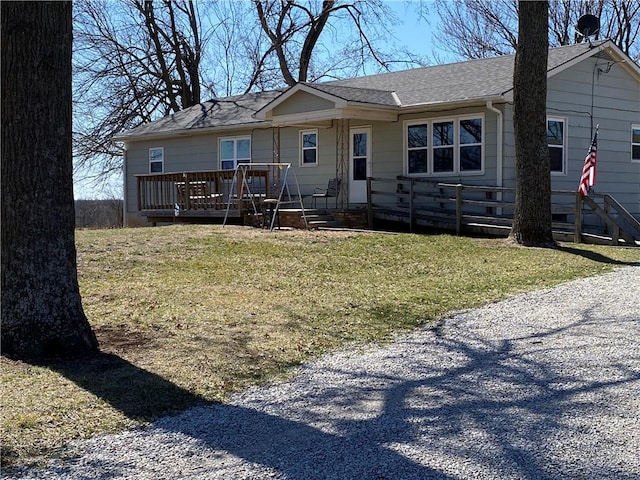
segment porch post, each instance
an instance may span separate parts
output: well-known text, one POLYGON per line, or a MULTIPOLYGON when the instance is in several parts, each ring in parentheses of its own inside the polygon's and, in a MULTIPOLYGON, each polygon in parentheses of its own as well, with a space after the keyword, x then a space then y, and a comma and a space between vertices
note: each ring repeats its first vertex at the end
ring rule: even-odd
POLYGON ((582 243, 582 208, 583 210, 582 201, 582 197, 579 192, 576 192, 575 212, 574 225, 574 243, 582 243))
POLYGON ((336 178, 340 181, 340 186, 336 203, 336 207, 342 209, 348 208, 349 190, 348 174, 349 170, 349 120, 339 119, 336 123, 336 178))
POLYGON ((463 211, 462 213, 463 205, 463 188, 464 188, 462 184, 457 184, 456 187, 456 235, 460 236, 462 229, 462 221, 463 211))
POLYGON ((272 157, 273 163, 280 163, 280 127, 279 126, 275 127, 272 127, 272 157))

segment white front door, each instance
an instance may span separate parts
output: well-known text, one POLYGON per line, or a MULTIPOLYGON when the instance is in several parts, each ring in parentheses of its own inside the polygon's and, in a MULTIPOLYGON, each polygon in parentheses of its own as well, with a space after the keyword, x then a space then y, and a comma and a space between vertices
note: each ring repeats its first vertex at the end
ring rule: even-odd
POLYGON ((349 203, 367 203, 367 177, 371 176, 371 127, 355 128, 350 130, 349 182, 349 203))

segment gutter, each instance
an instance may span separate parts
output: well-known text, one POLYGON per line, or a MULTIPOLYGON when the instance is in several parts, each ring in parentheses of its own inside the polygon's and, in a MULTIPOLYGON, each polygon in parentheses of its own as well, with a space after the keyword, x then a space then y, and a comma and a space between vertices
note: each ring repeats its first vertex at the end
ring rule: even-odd
POLYGON ((441 102, 443 101, 426 102, 411 104, 402 107, 399 113, 403 114, 427 112, 435 112, 448 110, 454 108, 480 107, 493 102, 505 102, 505 98, 501 95, 492 95, 483 97, 460 99, 460 100, 441 102))
POLYGON ((128 201, 127 194, 127 184, 128 166, 127 162, 128 162, 127 150, 124 148, 123 159, 122 174, 123 183, 122 188, 123 186, 123 223, 122 227, 125 228, 128 226, 128 210, 127 205, 128 201))

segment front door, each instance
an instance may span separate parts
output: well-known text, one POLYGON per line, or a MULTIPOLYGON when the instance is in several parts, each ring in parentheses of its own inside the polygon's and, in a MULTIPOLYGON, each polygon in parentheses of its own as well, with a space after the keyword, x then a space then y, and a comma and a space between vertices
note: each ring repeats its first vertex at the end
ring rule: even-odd
POLYGON ((367 203, 367 177, 371 176, 371 127, 355 128, 350 130, 350 148, 349 171, 349 204, 367 203))

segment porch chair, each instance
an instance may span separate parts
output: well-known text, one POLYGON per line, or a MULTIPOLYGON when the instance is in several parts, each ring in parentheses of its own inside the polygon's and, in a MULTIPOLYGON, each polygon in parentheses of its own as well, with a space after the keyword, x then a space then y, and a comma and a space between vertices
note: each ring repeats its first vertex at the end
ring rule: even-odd
POLYGON ((331 197, 337 198, 341 184, 341 180, 338 178, 333 178, 329 180, 328 185, 326 189, 318 187, 314 188, 314 192, 312 195, 312 208, 316 208, 316 200, 319 198, 325 198, 325 210, 328 206, 328 198, 331 197))

